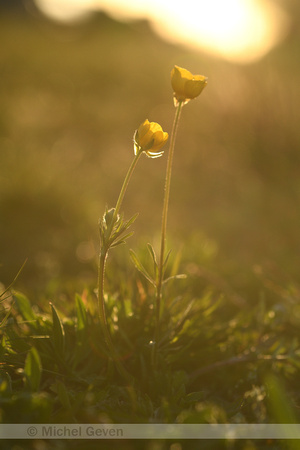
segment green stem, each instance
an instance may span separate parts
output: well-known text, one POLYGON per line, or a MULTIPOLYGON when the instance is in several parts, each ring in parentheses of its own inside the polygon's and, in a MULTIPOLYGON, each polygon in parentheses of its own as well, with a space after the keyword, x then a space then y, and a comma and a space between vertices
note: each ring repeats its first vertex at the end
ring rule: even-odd
POLYGON ((126 191, 132 174, 143 151, 140 149, 136 154, 129 168, 124 180, 118 199, 115 208, 114 216, 113 217, 112 224, 114 224, 114 222, 120 210, 121 205, 126 191))
POLYGON ((101 251, 99 259, 98 278, 98 305, 100 322, 106 345, 112 358, 115 363, 120 374, 130 383, 132 383, 132 378, 123 365, 120 360, 115 350, 110 334, 106 316, 104 297, 104 289, 105 269, 108 251, 101 251))
MULTIPOLYGON (((100 322, 105 341, 108 349, 120 373, 128 382, 132 382, 132 378, 121 362, 112 342, 107 320, 104 297, 104 286, 106 262, 109 250, 109 246, 103 244, 100 252, 98 270, 98 305, 100 322)), ((126 175, 118 198, 108 234, 108 241, 110 236, 118 214, 127 188, 134 169, 142 153, 141 149, 135 156, 130 166, 126 175)))
POLYGON ((175 116, 170 140, 170 144, 167 164, 165 184, 164 199, 162 217, 161 239, 160 258, 159 257, 158 273, 156 289, 156 323, 155 334, 152 357, 152 361, 155 366, 156 360, 157 349, 160 333, 160 314, 162 294, 162 288, 164 271, 165 253, 166 239, 167 219, 170 190, 172 167, 175 143, 179 120, 183 102, 179 102, 176 108, 175 116))

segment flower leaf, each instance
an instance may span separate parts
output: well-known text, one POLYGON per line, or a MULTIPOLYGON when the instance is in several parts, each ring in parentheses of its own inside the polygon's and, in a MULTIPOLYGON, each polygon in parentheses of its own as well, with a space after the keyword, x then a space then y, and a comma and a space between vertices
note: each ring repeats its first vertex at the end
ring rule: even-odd
POLYGON ((187 277, 187 275, 185 274, 180 274, 172 276, 171 276, 167 278, 163 281, 163 284, 165 284, 170 281, 176 279, 186 279, 187 277))
POLYGON ((153 247, 149 242, 147 245, 147 247, 149 252, 153 260, 155 266, 158 267, 157 259, 155 251, 153 247))
POLYGON ((133 235, 135 233, 131 232, 129 233, 128 233, 120 237, 120 239, 116 239, 110 246, 110 248, 113 248, 117 246, 117 245, 124 244, 126 243, 126 239, 127 239, 133 235))
POLYGON ((146 279, 154 286, 156 286, 155 282, 144 267, 139 260, 137 256, 133 250, 131 248, 130 250, 130 255, 133 263, 138 271, 143 274, 146 279))

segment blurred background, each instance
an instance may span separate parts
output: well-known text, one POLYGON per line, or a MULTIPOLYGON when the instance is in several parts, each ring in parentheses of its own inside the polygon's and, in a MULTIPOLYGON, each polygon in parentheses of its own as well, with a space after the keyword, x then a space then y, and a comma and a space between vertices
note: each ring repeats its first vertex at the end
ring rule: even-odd
MULTIPOLYGON (((87 284, 95 285, 98 247, 98 220, 107 205, 114 206, 125 175, 133 157, 133 132, 146 119, 159 122, 170 134, 174 115, 170 71, 175 64, 208 77, 208 85, 199 98, 184 107, 176 142, 168 225, 168 246, 182 251, 187 271, 194 272, 202 268, 227 280, 234 289, 248 296, 258 274, 271 274, 278 283, 299 283, 300 243, 300 113, 299 109, 300 85, 300 4, 298 0, 222 0, 175 3, 167 1, 1 0, 0 8, 0 283, 9 284, 27 257, 27 262, 18 282, 22 289, 38 296, 42 292, 50 295, 68 288, 78 290, 87 284)), ((157 160, 142 158, 133 176, 123 204, 126 219, 139 211, 130 245, 136 251, 150 242, 158 246, 166 160, 165 156, 157 160)), ((114 252, 128 257, 128 247, 114 252)))

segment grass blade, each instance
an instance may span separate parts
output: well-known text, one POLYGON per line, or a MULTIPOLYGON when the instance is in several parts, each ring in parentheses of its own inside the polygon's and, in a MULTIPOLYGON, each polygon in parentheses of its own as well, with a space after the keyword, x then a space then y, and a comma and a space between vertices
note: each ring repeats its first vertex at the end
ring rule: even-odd
POLYGON ((65 335, 63 325, 59 317, 56 309, 52 303, 50 303, 51 308, 52 312, 53 326, 53 343, 55 351, 61 356, 64 354, 65 344, 65 335))
POLYGON ((37 350, 33 346, 28 353, 25 362, 24 372, 25 376, 25 384, 28 389, 36 393, 39 389, 41 377, 41 373, 42 369, 40 357, 37 350))

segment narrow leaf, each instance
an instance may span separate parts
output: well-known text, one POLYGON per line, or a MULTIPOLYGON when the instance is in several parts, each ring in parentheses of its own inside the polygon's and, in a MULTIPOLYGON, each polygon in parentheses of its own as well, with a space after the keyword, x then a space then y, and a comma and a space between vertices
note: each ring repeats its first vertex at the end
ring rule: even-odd
POLYGON ((36 317, 32 309, 32 307, 29 301, 26 296, 18 292, 14 292, 14 299, 16 300, 16 304, 20 313, 25 321, 32 321, 36 320, 36 317))
POLYGON ((52 334, 54 348, 57 353, 61 355, 64 353, 65 341, 65 335, 63 325, 53 304, 51 302, 50 305, 52 310, 53 330, 53 336, 52 334))
POLYGON ((121 239, 117 241, 110 245, 110 248, 113 248, 119 245, 126 244, 126 241, 125 241, 121 239))
POLYGON ((38 329, 37 317, 34 312, 30 303, 26 296, 18 292, 15 292, 13 296, 16 302, 17 307, 24 321, 28 322, 30 327, 34 329, 38 329))
POLYGON ((41 361, 37 350, 33 346, 28 353, 25 362, 24 372, 25 376, 25 383, 26 387, 35 392, 39 389, 41 377, 41 369, 42 371, 41 361))
POLYGON ((163 284, 165 284, 170 281, 176 279, 186 279, 187 277, 187 275, 185 274, 180 274, 172 276, 171 276, 167 278, 163 281, 163 284))
POLYGON ((155 286, 155 282, 151 277, 143 266, 138 259, 137 255, 135 253, 131 248, 130 251, 130 255, 133 263, 138 271, 142 273, 147 280, 154 286, 155 286))
POLYGON ((147 247, 149 252, 153 260, 155 266, 158 267, 157 259, 155 251, 153 247, 149 242, 147 245, 147 247))
MULTIPOLYGON (((123 219, 122 218, 122 222, 115 232, 112 237, 112 242, 122 235, 131 225, 136 219, 138 215, 138 213, 137 213, 130 219, 127 222, 123 223, 123 219)), ((122 239, 129 237, 129 233, 128 235, 122 237, 122 239)))
POLYGON ((131 232, 129 233, 128 233, 123 236, 122 236, 118 239, 112 243, 110 247, 112 248, 120 244, 122 244, 126 243, 126 239, 127 239, 133 235, 135 233, 131 232))
POLYGON ((126 222, 125 222, 123 226, 124 230, 129 228, 135 221, 139 214, 140 213, 136 213, 135 215, 130 218, 132 219, 130 219, 126 222))

